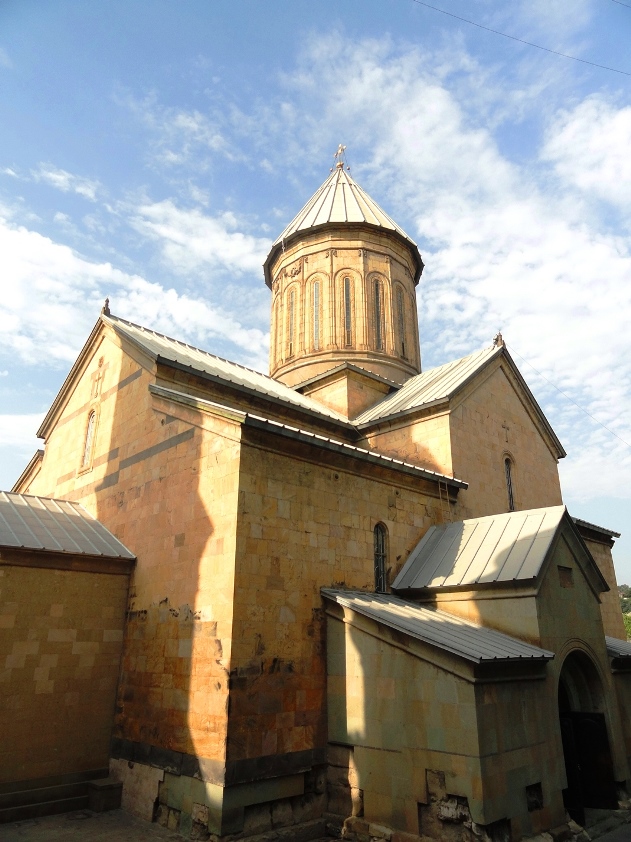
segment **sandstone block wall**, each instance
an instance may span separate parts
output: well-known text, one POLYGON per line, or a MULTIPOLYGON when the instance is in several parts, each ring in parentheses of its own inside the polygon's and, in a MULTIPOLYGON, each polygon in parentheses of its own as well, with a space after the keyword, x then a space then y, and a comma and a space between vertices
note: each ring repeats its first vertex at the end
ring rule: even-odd
POLYGON ((71 773, 107 768, 122 647, 129 576, 121 575, 1 565, 0 573, 0 783, 54 777, 71 773))
POLYGON ((597 564, 610 589, 600 595, 601 603, 601 613, 604 630, 606 635, 623 640, 627 639, 617 588, 617 583, 610 542, 591 540, 583 535, 584 541, 597 564))
MULTIPOLYGON (((433 520, 435 499, 415 480, 355 464, 337 458, 335 466, 318 463, 318 450, 306 446, 295 453, 272 451, 273 443, 244 430, 241 467, 234 603, 234 641, 232 653, 228 761, 238 764, 249 759, 274 755, 281 757, 316 751, 312 760, 321 762, 326 745, 326 672, 323 610, 320 588, 327 585, 374 590, 374 527, 379 521, 387 527, 390 579, 433 520)), ((289 445, 280 439, 275 446, 287 450, 289 445)))
POLYGON ((472 667, 454 657, 428 649, 423 659, 421 644, 406 644, 404 636, 345 610, 343 623, 337 616, 328 616, 328 707, 330 748, 329 787, 329 809, 340 814, 361 816, 366 823, 384 825, 399 831, 445 839, 453 822, 460 828, 453 838, 467 838, 462 822, 468 821, 486 827, 509 820, 512 838, 518 839, 564 822, 561 788, 563 784, 547 742, 557 725, 547 716, 544 682, 514 677, 512 681, 476 683, 472 667), (544 802, 535 810, 529 809, 527 787, 544 781, 544 802))
POLYGON ((132 347, 122 347, 116 334, 106 326, 48 439, 42 468, 31 488, 32 492, 78 500, 136 554, 139 560, 130 586, 129 612, 115 732, 119 750, 145 757, 151 746, 209 761, 208 775, 221 777, 225 759, 228 677, 232 631, 232 602, 240 427, 227 418, 209 416, 153 397, 148 388, 157 378, 155 366, 132 347), (98 419, 89 468, 81 467, 87 417, 95 409, 98 419))
POLYGON ((452 448, 452 463, 454 474, 469 481, 469 488, 459 496, 458 518, 477 517, 509 510, 504 461, 507 455, 511 460, 515 508, 521 510, 562 504, 557 462, 529 413, 502 368, 498 364, 483 381, 465 389, 452 406, 450 417, 450 429, 452 448))

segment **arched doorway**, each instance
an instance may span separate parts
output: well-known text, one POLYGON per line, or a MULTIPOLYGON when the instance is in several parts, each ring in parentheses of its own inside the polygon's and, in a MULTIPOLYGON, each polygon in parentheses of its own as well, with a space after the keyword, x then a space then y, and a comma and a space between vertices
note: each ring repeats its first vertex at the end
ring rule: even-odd
POLYGON ((558 700, 560 723, 568 787, 563 792, 564 804, 571 817, 581 825, 585 822, 585 808, 617 809, 618 804, 605 717, 605 701, 601 680, 591 659, 583 652, 577 650, 569 654, 563 665, 559 681, 558 700))

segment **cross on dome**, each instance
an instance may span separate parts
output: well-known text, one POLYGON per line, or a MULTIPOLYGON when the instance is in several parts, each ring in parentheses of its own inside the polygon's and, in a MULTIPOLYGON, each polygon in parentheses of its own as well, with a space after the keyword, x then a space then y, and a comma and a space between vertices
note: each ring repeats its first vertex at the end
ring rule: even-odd
POLYGON ((344 158, 344 154, 346 149, 346 145, 339 144, 337 150, 334 154, 334 159, 338 160, 337 161, 336 166, 338 168, 344 168, 345 163, 344 158))

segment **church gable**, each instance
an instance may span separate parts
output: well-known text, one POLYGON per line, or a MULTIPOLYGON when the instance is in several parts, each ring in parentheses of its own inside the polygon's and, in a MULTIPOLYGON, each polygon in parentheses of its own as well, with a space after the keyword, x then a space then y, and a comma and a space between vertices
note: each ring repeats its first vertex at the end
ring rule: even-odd
POLYGON ((557 461, 566 454, 557 437, 506 351, 502 349, 495 359, 482 370, 460 391, 450 399, 449 425, 453 472, 471 479, 470 490, 461 500, 461 512, 466 517, 482 516, 493 512, 559 505, 562 501, 557 461))
POLYGON ((579 639, 603 657, 601 662, 606 663, 604 651, 605 639, 600 607, 600 596, 609 590, 608 585, 569 517, 567 514, 561 524, 542 570, 537 595, 540 639, 543 645, 548 646, 560 654, 568 647, 568 641, 579 639))
POLYGON ((78 488, 98 487, 111 474, 110 463, 117 458, 120 436, 117 428, 128 424, 148 400, 147 379, 153 377, 151 360, 138 353, 137 349, 125 347, 111 327, 100 317, 38 431, 38 436, 45 440, 45 448, 39 472, 24 473, 13 490, 25 490, 26 484, 33 493, 57 496, 63 496, 78 488), (123 411, 121 401, 128 407, 123 411))
POLYGON ((466 477, 471 489, 460 498, 460 516, 473 517, 505 510, 523 509, 561 504, 561 494, 556 462, 566 453, 503 344, 499 344, 423 373, 409 380, 398 390, 356 418, 354 423, 370 446, 397 458, 407 459, 434 470, 466 477))
POLYGON ((557 651, 576 630, 583 626, 598 637, 604 637, 600 614, 600 594, 609 589, 564 506, 495 515, 432 527, 413 550, 391 588, 400 596, 433 603, 446 611, 557 651), (573 594, 581 594, 581 607, 575 622, 570 619, 565 601, 574 599, 573 594), (559 625, 554 632, 545 630, 550 623, 559 625))

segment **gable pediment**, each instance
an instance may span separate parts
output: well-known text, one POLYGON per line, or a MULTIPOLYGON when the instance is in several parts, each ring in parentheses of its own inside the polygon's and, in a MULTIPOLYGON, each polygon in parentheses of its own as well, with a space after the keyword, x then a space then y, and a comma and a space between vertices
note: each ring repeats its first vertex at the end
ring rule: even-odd
POLYGON ((375 432, 381 425, 396 426, 409 426, 415 418, 447 411, 452 413, 497 372, 501 372, 542 437, 555 459, 563 458, 567 453, 504 345, 497 347, 487 348, 463 358, 424 372, 406 381, 396 393, 388 396, 355 419, 354 424, 364 433, 375 432))

